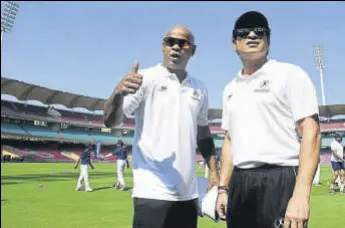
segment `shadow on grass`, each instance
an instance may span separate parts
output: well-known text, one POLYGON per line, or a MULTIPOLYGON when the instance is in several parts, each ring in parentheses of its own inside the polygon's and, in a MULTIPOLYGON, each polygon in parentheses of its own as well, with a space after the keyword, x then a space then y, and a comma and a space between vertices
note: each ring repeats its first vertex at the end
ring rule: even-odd
MULTIPOLYGON (((97 188, 92 189, 95 191, 105 190, 109 189, 113 189, 115 191, 121 191, 121 190, 113 188, 115 187, 109 186, 107 187, 103 187, 97 188)), ((126 187, 123 191, 128 191, 132 189, 132 187, 126 187)))
MULTIPOLYGON (((77 173, 63 173, 41 174, 29 174, 13 176, 2 176, 1 179, 1 185, 7 185, 22 184, 26 182, 50 182, 67 181, 73 179, 78 178, 79 174, 79 172, 77 173)), ((114 173, 108 172, 89 172, 89 177, 91 178, 108 177, 113 177, 117 175, 115 171, 114 173)), ((124 177, 132 177, 132 174, 125 174, 124 177)))
POLYGON ((96 188, 92 189, 95 191, 99 191, 104 190, 111 189, 114 187, 109 186, 108 187, 104 187, 96 188))
POLYGON ((3 182, 2 180, 1 185, 1 186, 6 185, 12 185, 21 184, 24 182, 3 182))

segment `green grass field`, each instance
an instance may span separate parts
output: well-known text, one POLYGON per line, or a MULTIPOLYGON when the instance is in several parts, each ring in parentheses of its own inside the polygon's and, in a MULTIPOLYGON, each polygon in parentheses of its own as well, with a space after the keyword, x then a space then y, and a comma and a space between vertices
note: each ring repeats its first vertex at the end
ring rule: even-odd
MULTIPOLYGON (((132 210, 131 191, 122 192, 111 188, 116 179, 114 164, 96 164, 96 169, 90 171, 90 182, 95 192, 75 192, 74 190, 80 170, 73 170, 73 164, 33 164, 29 163, 15 164, 6 163, 1 165, 1 227, 8 228, 29 228, 34 227, 55 228, 59 227, 68 228, 105 228, 116 227, 127 228, 131 227, 132 219, 132 210), (42 190, 39 185, 43 185, 42 190)), ((311 203, 311 215, 310 228, 336 228, 344 227, 345 195, 336 194, 331 196, 328 192, 329 180, 331 173, 331 167, 326 166, 321 169, 322 186, 313 188, 311 203)), ((211 228, 226 227, 225 223, 216 224, 206 217, 199 220, 199 228, 211 228)), ((131 171, 126 169, 126 181, 129 187, 132 186, 131 171)))

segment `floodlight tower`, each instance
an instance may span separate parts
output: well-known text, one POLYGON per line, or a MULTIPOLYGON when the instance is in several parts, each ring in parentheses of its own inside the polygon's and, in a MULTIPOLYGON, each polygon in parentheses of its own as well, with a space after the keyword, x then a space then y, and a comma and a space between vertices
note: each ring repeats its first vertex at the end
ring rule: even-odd
POLYGON ((1 47, 2 49, 2 45, 4 34, 8 32, 11 32, 14 25, 15 19, 19 9, 19 4, 14 1, 5 1, 3 11, 2 9, 1 16, 1 47))
POLYGON ((315 61, 316 67, 319 72, 320 76, 321 89, 322 97, 322 105, 325 106, 326 104, 326 99, 324 87, 324 83, 323 70, 325 67, 324 63, 323 46, 319 44, 317 45, 315 45, 314 48, 315 61))
MULTIPOLYGON (((319 72, 320 76, 321 89, 322 101, 322 105, 325 106, 326 104, 326 99, 324 85, 324 80, 323 69, 325 68, 324 61, 324 57, 323 46, 319 44, 315 45, 314 46, 314 54, 316 67, 319 72)), ((319 163, 314 177, 313 184, 313 185, 318 186, 320 185, 320 165, 319 163)))

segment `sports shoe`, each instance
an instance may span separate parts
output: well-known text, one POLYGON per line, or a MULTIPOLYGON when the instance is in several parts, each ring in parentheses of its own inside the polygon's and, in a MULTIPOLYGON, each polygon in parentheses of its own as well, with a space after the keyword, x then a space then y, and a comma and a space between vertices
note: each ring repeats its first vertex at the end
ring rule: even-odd
POLYGON ((120 184, 118 182, 114 187, 115 189, 119 189, 120 188, 120 184))
POLYGON ((334 189, 329 189, 329 193, 334 194, 336 193, 334 189))
POLYGON ((81 191, 82 189, 82 187, 78 187, 74 190, 77 191, 81 191))
POLYGON ((343 188, 340 192, 341 194, 345 194, 345 188, 343 188))
POLYGON ((84 190, 87 192, 93 192, 93 189, 92 188, 88 188, 84 190))

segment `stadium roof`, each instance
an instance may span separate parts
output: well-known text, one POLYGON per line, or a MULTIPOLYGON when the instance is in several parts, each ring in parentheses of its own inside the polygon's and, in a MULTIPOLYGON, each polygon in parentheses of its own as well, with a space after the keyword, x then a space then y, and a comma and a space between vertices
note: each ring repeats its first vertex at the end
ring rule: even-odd
POLYGON ((216 119, 220 119, 222 116, 222 109, 209 109, 208 114, 208 118, 209 120, 216 119))
POLYGON ((5 94, 15 96, 19 100, 23 101, 30 100, 36 100, 41 102, 46 105, 53 104, 61 104, 69 108, 75 108, 80 107, 85 108, 91 111, 102 110, 104 105, 105 99, 95 98, 82 95, 75 94, 52 89, 12 79, 1 77, 1 94, 5 94))
MULTIPOLYGON (((61 104, 69 108, 85 108, 91 111, 102 110, 105 102, 105 99, 90 97, 52 89, 40 86, 9 78, 1 77, 1 94, 5 94, 15 96, 19 100, 23 101, 30 100, 36 100, 41 102, 46 105, 53 104, 61 104)), ((340 105, 335 105, 319 106, 320 116, 330 118, 339 115, 345 115, 345 104, 338 104, 340 105)), ((222 115, 222 109, 209 109, 208 118, 211 119, 220 119, 222 115)))
POLYGON ((320 116, 325 117, 331 118, 332 117, 339 115, 345 115, 345 104, 338 104, 340 105, 335 105, 319 106, 319 110, 320 116))

